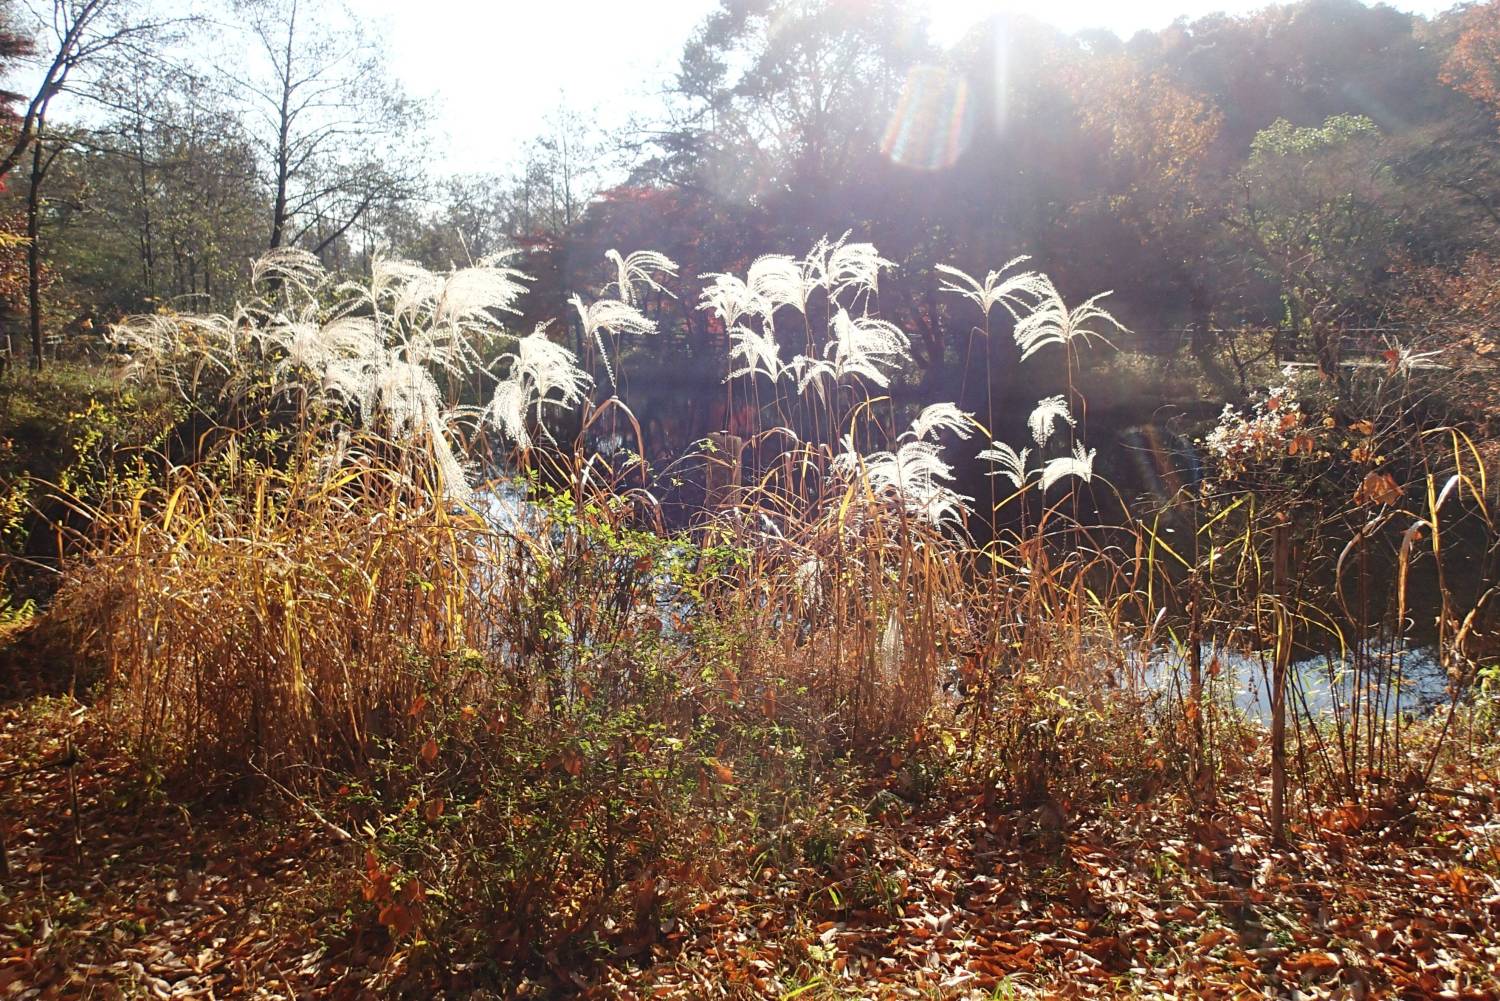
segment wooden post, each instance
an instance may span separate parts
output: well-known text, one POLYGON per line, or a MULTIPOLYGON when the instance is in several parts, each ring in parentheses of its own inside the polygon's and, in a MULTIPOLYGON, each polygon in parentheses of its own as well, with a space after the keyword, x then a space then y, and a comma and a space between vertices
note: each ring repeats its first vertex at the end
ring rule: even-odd
POLYGON ((1202 655, 1202 605, 1201 582, 1195 569, 1191 587, 1189 637, 1189 692, 1187 712, 1192 729, 1193 752, 1192 769, 1194 798, 1203 793, 1206 802, 1213 801, 1212 773, 1206 755, 1205 726, 1203 715, 1205 706, 1202 655))
POLYGON ((83 863, 83 839, 79 803, 76 766, 79 760, 72 738, 66 740, 66 756, 65 761, 68 773, 71 818, 73 833, 73 845, 75 862, 81 867, 83 863))

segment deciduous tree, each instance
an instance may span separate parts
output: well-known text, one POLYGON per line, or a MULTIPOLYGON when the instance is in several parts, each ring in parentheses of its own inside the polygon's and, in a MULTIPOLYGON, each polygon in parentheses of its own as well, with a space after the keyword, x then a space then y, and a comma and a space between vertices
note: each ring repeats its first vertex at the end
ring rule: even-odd
POLYGON ((267 247, 300 246, 320 254, 378 206, 411 198, 418 189, 422 163, 416 141, 427 113, 388 72, 388 55, 352 10, 332 0, 237 0, 236 9, 245 22, 248 46, 255 57, 247 67, 227 70, 232 92, 242 101, 251 136, 267 173, 272 194, 267 247))

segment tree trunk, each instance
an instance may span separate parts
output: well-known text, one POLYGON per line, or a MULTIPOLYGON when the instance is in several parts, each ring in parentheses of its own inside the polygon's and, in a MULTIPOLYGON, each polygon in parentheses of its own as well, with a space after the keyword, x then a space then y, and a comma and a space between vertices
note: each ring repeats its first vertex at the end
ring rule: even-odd
POLYGON ((143 288, 148 299, 154 299, 156 294, 155 279, 155 252, 151 206, 150 175, 148 163, 148 152, 144 132, 144 110, 141 103, 141 96, 138 84, 135 94, 135 122, 134 135, 137 175, 140 196, 139 215, 140 232, 138 238, 141 256, 143 288))
POLYGON ((43 347, 40 280, 41 261, 39 243, 39 221, 40 187, 44 171, 43 164, 43 153, 42 124, 39 120, 35 135, 27 205, 28 268, 28 301, 31 343, 31 368, 38 372, 42 369, 43 347))
POLYGON ((268 248, 273 250, 283 246, 288 218, 289 188, 291 169, 291 143, 294 45, 296 34, 298 6, 293 3, 288 20, 284 61, 281 67, 281 93, 278 111, 278 140, 275 165, 276 173, 272 226, 268 248))
POLYGON ((1211 302, 1205 289, 1198 282, 1188 282, 1190 314, 1189 346, 1192 354, 1206 378, 1224 396, 1232 400, 1241 396, 1236 381, 1214 354, 1211 302))

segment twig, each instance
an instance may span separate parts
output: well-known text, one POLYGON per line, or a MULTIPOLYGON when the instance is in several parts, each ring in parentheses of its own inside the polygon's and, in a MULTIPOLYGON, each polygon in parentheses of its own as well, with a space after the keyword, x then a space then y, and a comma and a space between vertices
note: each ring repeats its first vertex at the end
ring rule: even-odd
POLYGON ((307 812, 327 830, 342 842, 354 842, 353 836, 341 827, 326 818, 322 813, 303 798, 265 772, 258 765, 252 765, 255 772, 278 789, 288 798, 307 812))

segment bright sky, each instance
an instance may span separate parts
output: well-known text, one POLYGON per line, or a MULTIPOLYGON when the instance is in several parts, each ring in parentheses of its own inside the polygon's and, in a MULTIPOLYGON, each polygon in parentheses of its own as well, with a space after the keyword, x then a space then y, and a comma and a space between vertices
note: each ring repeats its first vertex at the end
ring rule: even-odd
MULTIPOLYGON (((524 144, 542 130, 545 113, 564 103, 578 111, 596 115, 603 126, 621 125, 632 111, 649 110, 654 96, 674 69, 684 41, 715 4, 714 0, 650 0, 642 5, 609 0, 440 0, 436 3, 413 3, 409 0, 358 0, 356 6, 385 36, 394 56, 395 70, 412 93, 437 99, 437 140, 446 144, 446 168, 455 172, 507 170, 524 144)), ((1104 27, 1125 38, 1138 30, 1163 28, 1182 15, 1197 17, 1215 11, 1239 13, 1265 6, 1265 0, 1048 0, 1046 4, 983 0, 912 0, 927 7, 935 39, 949 44, 988 12, 998 9, 1025 10, 1067 31, 1104 27)), ((1451 5, 1443 0, 1395 0, 1398 8, 1429 14, 1451 5)))

